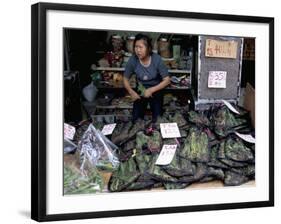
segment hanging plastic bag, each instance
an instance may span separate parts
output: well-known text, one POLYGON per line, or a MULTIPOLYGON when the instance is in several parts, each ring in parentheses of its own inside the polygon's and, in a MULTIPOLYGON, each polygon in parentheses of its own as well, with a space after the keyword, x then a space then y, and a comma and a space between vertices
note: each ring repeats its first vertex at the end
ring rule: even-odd
POLYGON ((90 84, 85 87, 84 87, 82 91, 83 95, 88 102, 93 102, 95 100, 98 90, 92 81, 90 84))
POLYGON ((96 167, 101 170, 111 171, 117 169, 119 165, 119 161, 115 154, 115 150, 119 147, 116 146, 91 124, 90 124, 87 130, 84 134, 80 142, 79 143, 78 148, 80 151, 81 165, 80 169, 82 170, 84 169, 84 165, 89 161, 91 165, 96 167))

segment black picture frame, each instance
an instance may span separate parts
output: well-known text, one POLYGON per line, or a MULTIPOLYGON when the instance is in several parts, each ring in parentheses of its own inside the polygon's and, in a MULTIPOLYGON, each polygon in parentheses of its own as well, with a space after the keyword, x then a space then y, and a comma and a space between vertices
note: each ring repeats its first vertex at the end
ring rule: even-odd
POLYGON ((44 3, 32 4, 32 15, 31 19, 32 31, 31 36, 32 46, 31 50, 32 68, 32 81, 31 85, 32 89, 31 110, 32 143, 31 168, 31 196, 31 218, 38 221, 70 220, 92 218, 141 215, 200 211, 230 209, 274 206, 274 18, 233 15, 172 11, 130 8, 108 7, 83 5, 44 3), (46 29, 47 23, 47 11, 49 10, 88 13, 120 14, 134 16, 147 16, 173 18, 182 18, 236 22, 242 22, 264 24, 269 25, 269 56, 268 60, 269 66, 269 109, 269 118, 268 122, 269 128, 269 183, 268 200, 262 201, 235 203, 212 204, 189 206, 161 207, 157 208, 141 208, 137 209, 105 211, 68 213, 60 214, 47 214, 46 208, 47 206, 47 201, 46 197, 47 191, 46 147, 47 143, 46 130, 48 125, 47 114, 47 105, 46 100, 47 96, 46 77, 46 65, 47 55, 46 57, 47 37, 46 29))

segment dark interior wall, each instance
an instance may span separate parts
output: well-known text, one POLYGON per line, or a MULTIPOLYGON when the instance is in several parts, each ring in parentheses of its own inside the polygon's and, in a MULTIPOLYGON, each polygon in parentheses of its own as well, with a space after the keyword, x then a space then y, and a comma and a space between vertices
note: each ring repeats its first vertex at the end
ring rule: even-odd
MULTIPOLYGON (((124 37, 137 34, 139 32, 121 31, 111 31, 93 30, 71 29, 66 29, 64 30, 66 49, 67 49, 65 53, 67 53, 69 58, 70 70, 79 72, 81 87, 83 87, 90 82, 90 74, 92 73, 91 66, 93 64, 97 64, 98 60, 102 58, 107 50, 110 50, 111 47, 109 43, 110 41, 110 36, 117 33, 124 37)), ((177 44, 181 45, 181 49, 187 52, 197 50, 197 37, 190 35, 173 34, 153 33, 146 33, 151 37, 153 41, 154 41, 161 37, 165 37, 169 39, 171 43, 170 46, 177 44)), ((66 62, 65 64, 65 70, 67 70, 66 62)), ((66 56, 64 61, 66 61, 66 56)))
POLYGON ((246 83, 248 82, 249 83, 254 87, 255 87, 255 38, 244 38, 243 55, 242 70, 241 83, 241 87, 246 87, 246 83))
POLYGON ((69 45, 68 50, 70 66, 70 70, 79 72, 81 88, 90 82, 91 66, 92 64, 97 62, 100 57, 96 52, 102 51, 108 47, 105 41, 104 41, 107 37, 107 31, 99 31, 97 36, 97 32, 87 30, 75 29, 69 29, 64 31, 68 34, 66 34, 68 37, 68 41, 69 45))
POLYGON ((242 65, 241 83, 241 87, 245 88, 248 81, 255 89, 255 61, 253 60, 243 60, 242 65))

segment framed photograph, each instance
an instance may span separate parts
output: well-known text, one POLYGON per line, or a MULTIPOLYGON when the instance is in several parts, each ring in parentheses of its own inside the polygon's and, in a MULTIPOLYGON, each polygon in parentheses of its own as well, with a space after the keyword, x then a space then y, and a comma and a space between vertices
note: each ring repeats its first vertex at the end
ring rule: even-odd
POLYGON ((274 18, 175 11, 46 3, 32 4, 32 182, 32 197, 31 218, 38 221, 45 221, 124 216, 274 206, 274 18))

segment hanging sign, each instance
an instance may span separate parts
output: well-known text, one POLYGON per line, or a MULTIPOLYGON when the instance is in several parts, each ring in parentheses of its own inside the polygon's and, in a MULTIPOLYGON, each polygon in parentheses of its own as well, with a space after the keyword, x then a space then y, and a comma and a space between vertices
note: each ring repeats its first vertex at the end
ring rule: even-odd
POLYGON ((209 39, 206 39, 205 56, 208 57, 227 58, 237 59, 237 52, 238 42, 233 40, 229 41, 225 41, 209 39))
POLYGON ((208 88, 226 88, 226 80, 227 72, 225 71, 209 71, 208 82, 208 88))
POLYGON ((176 151, 177 145, 163 145, 162 149, 157 159, 155 164, 158 165, 166 165, 170 164, 173 158, 176 151))
POLYGON ((181 137, 179 129, 177 123, 160 123, 160 128, 162 137, 165 138, 176 138, 181 137))

